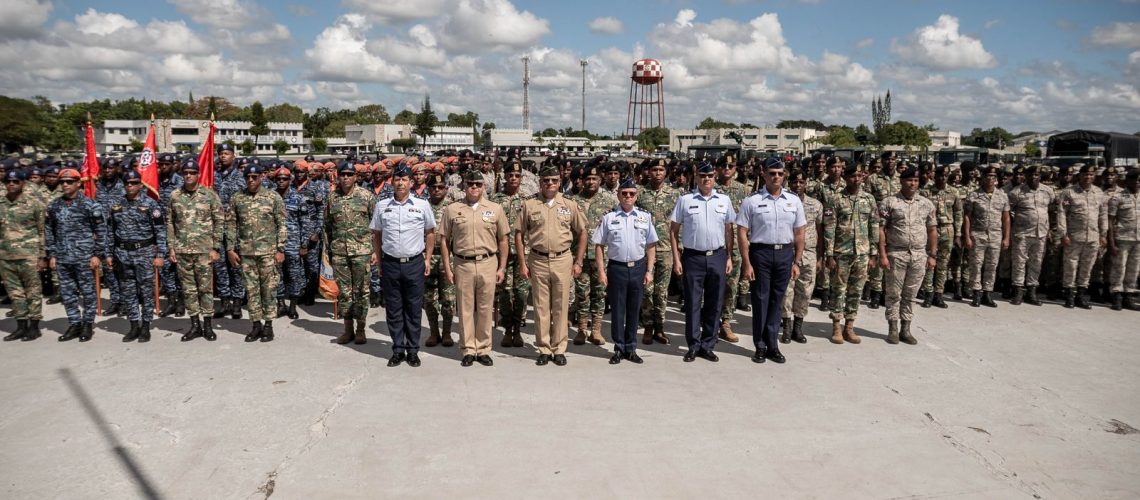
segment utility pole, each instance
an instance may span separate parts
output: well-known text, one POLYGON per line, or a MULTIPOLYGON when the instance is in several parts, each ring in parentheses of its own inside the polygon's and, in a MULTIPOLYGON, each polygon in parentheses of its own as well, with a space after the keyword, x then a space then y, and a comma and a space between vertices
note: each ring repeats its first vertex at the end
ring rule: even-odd
POLYGON ((531 128, 529 108, 529 56, 525 56, 521 59, 524 65, 523 92, 523 128, 530 130, 531 128))
POLYGON ((586 131, 586 66, 588 65, 588 61, 584 59, 580 60, 580 64, 582 71, 582 89, 581 130, 586 131))

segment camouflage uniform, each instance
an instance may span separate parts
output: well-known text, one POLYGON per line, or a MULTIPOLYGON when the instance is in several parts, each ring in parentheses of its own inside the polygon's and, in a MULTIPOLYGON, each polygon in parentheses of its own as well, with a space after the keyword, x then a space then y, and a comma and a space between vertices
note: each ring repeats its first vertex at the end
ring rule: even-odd
POLYGON ((1008 193, 1012 221, 1011 282, 1014 287, 1038 287, 1046 243, 1049 238, 1050 225, 1049 216, 1050 208, 1054 203, 1054 192, 1049 186, 1039 185, 1037 189, 1031 189, 1027 183, 1023 183, 1008 193))
POLYGON ((926 271, 923 281, 922 290, 939 296, 943 295, 950 268, 950 262, 955 243, 960 237, 962 225, 962 207, 958 189, 947 184, 944 189, 938 189, 936 185, 932 183, 928 187, 921 190, 919 194, 934 203, 938 225, 938 236, 936 264, 935 269, 926 271))
MULTIPOLYGON (((646 292, 642 307, 642 324, 647 330, 651 328, 658 332, 663 332, 665 311, 667 306, 667 295, 672 274, 673 251, 669 237, 661 237, 656 244, 656 261, 653 268, 653 281, 646 292)), ((658 190, 647 184, 639 190, 637 206, 651 215, 657 234, 662 235, 669 235, 670 217, 681 192, 664 181, 658 190)))
POLYGON ((1108 215, 1113 218, 1113 241, 1118 254, 1113 258, 1110 276, 1110 292, 1131 295, 1136 293, 1137 279, 1140 268, 1140 224, 1138 224, 1138 215, 1140 215, 1140 194, 1131 192, 1127 189, 1120 189, 1108 204, 1108 215))
POLYGON ((1063 288, 1084 288, 1088 286, 1094 261, 1102 239, 1106 237, 1108 226, 1107 201, 1102 190, 1094 185, 1085 190, 1077 184, 1072 184, 1061 193, 1057 215, 1057 225, 1059 233, 1069 237, 1070 243, 1064 250, 1063 288))
MULTIPOLYGON (((437 240, 431 258, 429 275, 425 277, 425 296, 423 302, 423 308, 429 319, 429 325, 433 324, 436 326, 430 330, 435 333, 441 324, 445 330, 450 335, 456 298, 455 293, 455 286, 447 281, 443 268, 443 262, 440 253, 439 240, 437 240)), ((437 228, 441 225, 444 208, 453 202, 444 197, 438 204, 429 203, 433 211, 437 228)))
POLYGON ((45 244, 47 256, 55 258, 60 276, 61 292, 63 302, 69 321, 72 325, 93 323, 96 315, 95 277, 89 261, 93 256, 102 261, 106 255, 106 226, 103 208, 93 200, 78 195, 72 199, 58 198, 48 206, 45 224, 45 244))
POLYGON ((155 306, 155 269, 152 261, 157 258, 165 258, 168 254, 163 210, 155 200, 141 192, 132 200, 125 197, 112 203, 109 211, 106 255, 113 255, 113 268, 121 287, 128 321, 149 323, 153 319, 155 306))
POLYGON ((0 276, 9 297, 12 301, 12 310, 14 318, 18 321, 42 319, 42 292, 41 281, 38 275, 37 264, 44 255, 45 206, 36 199, 22 192, 16 200, 11 201, 5 196, 0 195, 0 276))
POLYGON ((367 190, 356 187, 348 194, 343 194, 339 187, 328 194, 324 218, 329 257, 333 268, 338 287, 338 310, 343 312, 343 317, 362 320, 367 317, 369 302, 370 261, 373 253, 371 231, 369 227, 377 199, 367 190))
POLYGON ((287 238, 285 246, 285 259, 279 267, 279 272, 281 279, 277 289, 277 296, 278 300, 289 299, 296 299, 301 296, 307 283, 305 268, 300 252, 301 246, 309 241, 309 235, 305 230, 310 223, 311 216, 308 203, 292 186, 281 196, 285 211, 285 219, 287 238))
MULTIPOLYGON (((181 296, 183 288, 180 282, 176 263, 170 261, 164 253, 164 264, 159 271, 160 282, 164 293, 168 301, 172 301, 181 296)), ((168 206, 171 195, 174 191, 180 189, 184 183, 183 177, 178 173, 173 173, 168 177, 159 181, 159 206, 165 218, 165 211, 168 206)))
POLYGON ((877 258, 879 231, 879 219, 873 196, 860 190, 853 195, 843 191, 832 197, 830 205, 825 206, 823 219, 825 231, 825 257, 835 259, 837 266, 831 273, 831 318, 834 323, 845 319, 852 323, 857 317, 860 296, 868 274, 868 259, 877 258))
MULTIPOLYGON (((840 177, 836 182, 832 183, 827 181, 826 179, 817 181, 809 182, 808 186, 805 190, 807 196, 814 198, 820 202, 825 211, 835 197, 846 189, 846 181, 840 177)), ((826 266, 822 266, 817 272, 817 283, 823 290, 824 296, 829 296, 831 287, 831 273, 826 266)))
POLYGON ((501 326, 510 331, 516 327, 520 327, 525 320, 527 304, 530 288, 529 281, 522 278, 519 267, 519 257, 514 242, 515 230, 519 213, 523 202, 528 196, 523 195, 521 190, 512 196, 501 192, 493 194, 490 199, 502 206, 507 218, 510 231, 508 235, 509 251, 504 282, 498 286, 496 301, 500 317, 501 326))
POLYGON ((822 222, 824 210, 821 202, 805 194, 801 199, 804 207, 806 223, 804 238, 804 247, 801 260, 797 263, 801 272, 796 280, 790 280, 785 296, 782 313, 782 318, 786 319, 795 318, 801 319, 806 317, 809 304, 816 280, 818 253, 818 233, 817 228, 822 222))
MULTIPOLYGON (((606 287, 600 281, 595 259, 595 245, 589 244, 603 216, 617 206, 617 200, 613 193, 599 189, 592 197, 587 198, 579 194, 568 197, 570 200, 576 202, 585 217, 587 231, 584 236, 587 240, 586 251, 581 273, 575 280, 575 301, 579 327, 588 321, 587 329, 599 332, 605 311, 606 297, 606 287)), ((576 240, 571 247, 576 248, 576 240)))
MULTIPOLYGON (((721 327, 731 329, 731 322, 734 316, 735 306, 740 279, 741 258, 740 249, 733 245, 733 251, 730 257, 732 264, 732 272, 726 274, 725 293, 725 304, 721 316, 721 327)), ((718 184, 714 187, 718 193, 725 194, 729 199, 734 209, 739 212, 740 206, 744 199, 750 195, 748 186, 732 178, 728 184, 718 184)), ((733 225, 733 236, 737 233, 733 225)))
MULTIPOLYGON (((875 199, 876 203, 879 204, 884 200, 898 193, 900 189, 900 181, 897 176, 884 174, 880 172, 870 176, 863 186, 875 199)), ((886 274, 880 266, 870 271, 868 280, 870 291, 874 293, 877 297, 882 295, 884 288, 884 279, 886 274)), ((871 303, 872 308, 877 308, 879 304, 871 303)))
POLYGON ((248 307, 252 321, 272 320, 276 316, 275 297, 279 277, 274 256, 274 252, 283 252, 287 238, 285 223, 284 205, 280 197, 263 189, 252 195, 245 191, 234 194, 230 202, 225 234, 228 240, 233 242, 233 249, 241 258, 241 267, 246 289, 248 307))
POLYGON ((999 257, 1003 236, 1003 213, 1009 210, 1008 196, 998 188, 989 194, 980 188, 969 194, 963 207, 964 214, 970 218, 973 248, 970 252, 969 265, 971 289, 976 292, 981 291, 988 292, 993 291, 999 257))
MULTIPOLYGON (((245 289, 242 280, 241 266, 232 266, 226 257, 226 253, 235 246, 229 232, 224 232, 221 249, 221 257, 213 264, 215 276, 214 282, 216 294, 224 300, 239 300, 243 297, 245 289)), ((232 197, 237 193, 244 190, 246 185, 242 170, 236 163, 228 170, 224 172, 218 171, 215 178, 215 188, 224 213, 231 214, 230 202, 232 197)), ((240 311, 240 307, 234 306, 234 311, 240 311)))
MULTIPOLYGON (((178 261, 178 271, 183 288, 183 296, 188 314, 192 317, 201 316, 210 317, 213 313, 213 278, 208 252, 220 249, 225 219, 218 196, 211 188, 200 186, 191 193, 180 188, 171 195, 167 211, 166 226, 168 245, 175 254, 178 261)), ((226 258, 219 254, 220 259, 226 258)))

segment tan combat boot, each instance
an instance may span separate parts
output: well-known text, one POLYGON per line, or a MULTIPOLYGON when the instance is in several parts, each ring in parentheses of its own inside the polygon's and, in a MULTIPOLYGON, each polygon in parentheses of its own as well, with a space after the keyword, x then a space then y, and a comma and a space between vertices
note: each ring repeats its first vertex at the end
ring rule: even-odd
POLYGON ((365 320, 361 318, 356 320, 356 326, 354 338, 354 343, 358 345, 366 344, 367 338, 365 332, 365 320))
POLYGON ((573 340, 573 345, 584 345, 589 335, 590 328, 589 321, 589 317, 579 313, 578 324, 578 332, 576 336, 573 340))
POLYGON ((451 336, 452 322, 450 317, 444 317, 441 323, 441 342, 444 347, 451 347, 454 345, 454 341, 451 336))
POLYGON ((843 330, 841 324, 839 320, 833 320, 832 333, 830 340, 833 344, 844 344, 843 334, 843 330))
POLYGON ((861 343, 861 338, 855 333, 854 326, 854 320, 847 320, 844 328, 843 335, 846 341, 853 344, 857 344, 861 343))
POLYGON ((346 316, 344 319, 344 333, 339 336, 335 340, 335 342, 342 345, 350 343, 354 340, 353 323, 351 316, 346 316))
POLYGON ((438 317, 431 315, 428 318, 430 335, 425 342, 425 347, 434 347, 440 343, 440 333, 438 317))
POLYGON ((739 341, 739 337, 732 331, 731 325, 727 322, 722 322, 720 329, 719 338, 728 342, 732 343, 736 343, 739 341))
POLYGON ((605 345, 606 342, 602 334, 602 330, 603 316, 595 316, 591 321, 591 334, 588 340, 593 344, 599 346, 605 345))

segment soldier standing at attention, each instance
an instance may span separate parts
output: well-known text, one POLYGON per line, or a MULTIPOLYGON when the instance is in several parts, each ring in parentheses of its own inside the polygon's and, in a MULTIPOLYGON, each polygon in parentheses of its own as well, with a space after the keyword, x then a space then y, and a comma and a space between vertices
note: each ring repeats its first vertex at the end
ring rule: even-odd
POLYGON ((329 259, 333 269, 338 288, 338 310, 344 319, 344 332, 334 340, 341 345, 351 342, 366 344, 365 323, 368 315, 371 267, 375 262, 369 225, 376 203, 374 195, 367 190, 357 186, 357 173, 354 165, 346 160, 339 165, 335 189, 329 193, 324 211, 325 232, 329 259))
MULTIPOLYGON (((185 313, 185 306, 182 287, 175 263, 166 260, 163 254, 164 264, 158 271, 162 291, 167 299, 167 306, 159 313, 159 317, 166 317, 171 315, 182 317, 185 313)), ((163 153, 158 156, 159 182, 158 190, 159 196, 157 202, 164 218, 168 215, 165 213, 172 193, 183 185, 184 179, 177 171, 177 156, 171 153, 163 153)))
MULTIPOLYGON (((96 184, 96 193, 95 200, 104 209, 104 218, 109 217, 110 206, 113 200, 121 199, 126 193, 122 178, 122 162, 116 158, 110 158, 105 163, 100 171, 99 179, 96 184)), ((118 283, 112 270, 109 266, 102 269, 102 277, 108 288, 111 302, 103 312, 105 316, 120 315, 125 312, 125 307, 118 283)), ((59 293, 58 288, 55 293, 59 293)))
MULTIPOLYGON (((604 268, 597 268, 594 256, 595 246, 588 243, 582 272, 575 280, 578 332, 573 341, 574 345, 582 345, 588 340, 595 345, 604 345, 605 341, 601 331, 606 302, 606 286, 600 281, 600 274, 604 272, 604 268)), ((571 201, 576 202, 585 217, 586 237, 592 240, 592 233, 598 225, 603 215, 613 210, 617 203, 615 196, 617 190, 600 190, 600 184, 603 176, 601 164, 597 163, 584 167, 581 177, 585 180, 582 190, 575 195, 569 197, 571 201)))
MULTIPOLYGON (((241 301, 244 293, 241 266, 231 263, 228 257, 229 251, 234 245, 227 231, 223 237, 221 252, 227 257, 220 259, 214 263, 216 293, 220 298, 220 306, 214 312, 214 318, 221 318, 228 314, 234 319, 241 319, 241 301)), ((221 203, 223 212, 230 214, 230 202, 233 195, 244 189, 246 185, 241 166, 235 157, 233 144, 223 143, 220 147, 214 187, 221 203)))
POLYGON ((287 237, 284 206, 280 197, 269 191, 261 190, 264 167, 250 164, 244 170, 246 189, 232 196, 226 222, 226 238, 233 244, 226 254, 231 266, 241 266, 245 287, 252 328, 245 338, 245 342, 271 342, 274 338, 272 320, 275 316, 275 298, 279 276, 276 267, 284 262, 284 253, 287 237))
POLYGON ((557 166, 551 165, 540 170, 540 193, 535 197, 524 201, 519 216, 519 227, 515 238, 516 254, 527 256, 521 266, 521 276, 531 282, 536 319, 536 348, 540 351, 535 365, 542 366, 553 360, 556 365, 563 366, 567 363, 565 355, 568 333, 567 313, 573 280, 581 274, 587 241, 585 218, 578 205, 562 195, 560 175, 557 166))
POLYGON ((1120 310, 1124 308, 1133 309, 1135 304, 1132 297, 1137 292, 1136 287, 1140 265, 1140 224, 1137 219, 1140 214, 1140 169, 1134 168, 1125 175, 1124 188, 1118 191, 1108 204, 1109 230, 1109 250, 1113 256, 1110 277, 1110 291, 1112 295, 1112 310, 1120 310))
POLYGON ((444 210, 439 238, 442 261, 447 281, 458 288, 458 305, 461 329, 460 334, 463 352, 461 366, 470 366, 476 361, 485 366, 493 366, 491 356, 495 286, 504 280, 507 261, 509 228, 507 218, 501 206, 482 197, 487 178, 476 169, 469 169, 465 174, 465 196, 463 200, 449 204, 444 210))
POLYGON ((711 163, 702 161, 697 171, 697 190, 678 199, 670 218, 671 247, 684 247, 683 251, 673 257, 673 271, 683 279, 685 332, 688 349, 682 360, 690 363, 698 356, 712 362, 719 359, 713 351, 717 341, 720 320, 724 304, 725 276, 733 268, 728 256, 732 251, 734 240, 732 232, 737 214, 727 196, 714 191, 714 169, 711 163))
POLYGON ((411 172, 407 166, 401 164, 394 169, 392 175, 393 197, 377 201, 371 221, 373 246, 385 295, 386 320, 393 344, 393 354, 388 363, 389 368, 397 366, 405 361, 413 368, 422 364, 418 355, 425 280, 429 270, 424 261, 430 262, 434 249, 435 217, 428 201, 410 196, 411 172))
MULTIPOLYGON (((746 252, 747 248, 734 248, 730 258, 732 262, 732 270, 726 274, 725 293, 726 306, 722 308, 719 338, 731 343, 739 342, 739 337, 733 332, 731 323, 734 316, 735 305, 741 272, 741 253, 746 252)), ((728 153, 717 160, 717 182, 715 187, 718 193, 727 196, 734 210, 738 211, 744 199, 749 196, 749 188, 737 180, 737 161, 734 153, 728 153)))
POLYGON ((503 186, 501 191, 491 196, 491 200, 499 204, 503 209, 507 217, 509 230, 508 239, 509 252, 504 281, 499 285, 497 293, 497 304, 501 324, 506 331, 500 345, 504 347, 522 347, 524 343, 520 330, 525 318, 530 286, 529 282, 522 277, 520 271, 520 260, 526 257, 517 254, 517 247, 513 244, 519 223, 519 214, 525 198, 521 192, 522 165, 516 158, 505 162, 503 173, 503 186))
POLYGON ((110 205, 108 224, 108 245, 105 253, 108 266, 112 267, 122 288, 127 317, 131 326, 129 332, 123 337, 122 342, 138 341, 144 343, 150 340, 150 323, 154 316, 155 302, 155 274, 163 266, 164 258, 168 253, 163 212, 156 200, 140 194, 144 191, 141 175, 133 170, 124 174, 127 195, 110 205))
POLYGON ((998 307, 989 294, 993 291, 1000 250, 1010 246, 1010 218, 1008 197, 1003 191, 996 189, 998 168, 991 165, 982 169, 980 187, 968 195, 964 204, 963 247, 970 252, 970 277, 972 284, 973 296, 971 305, 977 308, 980 304, 990 307, 998 307))
MULTIPOLYGON (((843 175, 846 168, 846 161, 840 157, 832 156, 825 159, 824 166, 828 176, 818 183, 815 190, 809 190, 808 195, 820 201, 826 211, 832 199, 846 189, 846 182, 843 175)), ((826 266, 821 266, 818 279, 823 292, 820 305, 820 311, 830 311, 833 306, 831 292, 831 270, 826 266)))
MULTIPOLYGON (((865 181, 865 186, 878 204, 897 193, 900 189, 899 180, 896 176, 896 157, 894 152, 888 151, 881 154, 881 168, 865 181)), ((877 309, 884 299, 883 295, 885 271, 881 266, 878 266, 869 273, 870 294, 868 308, 877 309)), ((880 255, 880 260, 885 256, 880 255)))
POLYGON ((642 306, 642 323, 644 327, 643 343, 649 345, 655 341, 668 346, 669 340, 664 333, 664 317, 666 309, 669 284, 671 280, 673 256, 674 250, 669 239, 661 236, 668 234, 669 218, 681 193, 666 181, 667 172, 665 159, 654 159, 648 168, 648 182, 638 194, 637 206, 651 215, 657 233, 660 238, 655 246, 655 261, 652 266, 653 279, 646 290, 646 296, 642 306))
POLYGON ((166 225, 170 261, 176 263, 182 285, 186 308, 190 318, 191 328, 180 340, 189 341, 200 336, 211 342, 217 338, 212 328, 213 298, 213 283, 212 264, 220 258, 220 251, 225 219, 218 196, 213 190, 199 184, 200 168, 196 160, 188 159, 182 166, 183 183, 181 188, 172 193, 167 210, 166 225))
MULTIPOLYGON (((802 344, 808 342, 802 331, 803 321, 807 314, 810 299, 814 289, 819 258, 822 253, 823 231, 822 221, 824 206, 817 200, 805 194, 801 196, 806 224, 804 232, 804 249, 801 257, 796 263, 800 270, 798 278, 789 281, 783 305, 781 325, 782 334, 779 341, 786 344, 792 341, 802 344), (789 334, 789 321, 792 329, 789 334)), ((792 171, 788 176, 788 189, 797 195, 805 190, 807 182, 806 176, 798 171, 792 171)))
POLYGON ((80 183, 81 176, 78 170, 67 168, 60 171, 60 182, 64 194, 48 206, 45 225, 45 244, 50 267, 59 271, 62 299, 69 321, 68 330, 57 339, 65 342, 77 338, 81 342, 89 341, 93 336, 93 325, 96 313, 95 270, 99 268, 106 254, 106 226, 103 208, 94 201, 78 195, 81 188, 80 183))
POLYGON ((307 282, 305 275, 304 264, 300 253, 302 245, 308 240, 307 227, 312 216, 308 211, 309 206, 292 185, 293 177, 289 169, 282 166, 272 172, 277 194, 281 197, 284 205, 287 237, 285 248, 285 259, 279 270, 280 279, 277 292, 277 311, 275 317, 287 316, 291 319, 297 319, 298 315, 296 310, 297 302, 303 292, 307 282))
POLYGON ((23 192, 26 176, 23 170, 14 169, 4 172, 6 195, 0 198, 0 278, 12 302, 12 310, 17 323, 17 329, 2 339, 6 341, 21 340, 30 341, 42 336, 38 325, 42 317, 42 284, 38 273, 43 270, 45 211, 44 205, 23 192))
MULTIPOLYGON (((425 347, 433 347, 442 343, 445 348, 455 345, 451 335, 455 301, 455 286, 447 281, 442 263, 442 259, 437 238, 429 266, 429 273, 425 280, 424 310, 428 317, 429 329, 429 336, 425 342, 425 347)), ((431 206, 437 228, 441 223, 441 217, 446 206, 452 203, 447 197, 449 187, 442 174, 433 174, 427 182, 430 190, 428 201, 431 206)))
POLYGON ((1091 305, 1087 296, 1087 290, 1098 249, 1107 243, 1108 222, 1107 201, 1102 190, 1094 185, 1095 166, 1081 164, 1078 171, 1077 182, 1067 187, 1060 195, 1057 213, 1057 230, 1062 236, 1061 243, 1064 248, 1063 284, 1066 308, 1071 308, 1075 305, 1084 309, 1090 309, 1091 305))
POLYGON ((948 184, 948 172, 946 166, 939 166, 933 169, 933 183, 920 190, 920 194, 928 199, 934 204, 938 223, 938 245, 935 268, 926 272, 923 283, 923 290, 927 291, 921 307, 931 307, 948 308, 943 297, 950 267, 951 257, 955 245, 960 239, 962 220, 962 204, 957 188, 948 184))
POLYGON ((1049 187, 1041 184, 1041 178, 1036 166, 1030 166, 1023 169, 1025 181, 1014 188, 1008 193, 1013 231, 1011 258, 1013 292, 1010 305, 1020 305, 1024 301, 1032 305, 1041 305, 1036 293, 1046 246, 1050 239, 1050 210, 1054 202, 1054 191, 1049 187))
POLYGON ((615 345, 615 353, 610 359, 610 364, 618 364, 623 358, 638 364, 644 362, 636 352, 637 341, 636 336, 638 319, 645 290, 652 283, 653 273, 647 269, 647 263, 655 262, 655 247, 658 237, 650 214, 636 207, 637 185, 631 178, 627 178, 618 187, 619 206, 603 216, 594 232, 592 243, 598 247, 595 252, 596 267, 603 270, 600 275, 611 304, 611 337, 615 345), (609 256, 608 264, 603 264, 603 256, 609 256))
POLYGON ((836 344, 847 342, 858 344, 862 341, 854 329, 862 290, 870 269, 876 266, 878 258, 879 218, 873 197, 862 190, 863 177, 858 165, 846 166, 844 172, 845 189, 832 197, 824 210, 825 246, 824 252, 828 268, 831 272, 831 303, 832 334, 830 341, 836 344))
POLYGON ((879 241, 879 265, 887 272, 886 297, 886 316, 889 327, 887 343, 896 344, 900 341, 912 345, 917 343, 910 330, 913 315, 912 304, 925 273, 935 268, 939 235, 935 205, 930 200, 917 194, 919 181, 918 168, 910 166, 900 174, 900 189, 898 193, 884 199, 879 205, 879 214, 882 219, 879 241))

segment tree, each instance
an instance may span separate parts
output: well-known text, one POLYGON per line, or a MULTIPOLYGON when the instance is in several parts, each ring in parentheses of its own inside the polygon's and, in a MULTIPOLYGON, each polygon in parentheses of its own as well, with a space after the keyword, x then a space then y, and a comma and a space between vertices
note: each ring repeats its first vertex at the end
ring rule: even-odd
POLYGON ((421 107, 421 111, 416 117, 413 129, 413 134, 422 138, 423 145, 426 145, 428 137, 435 135, 435 127, 439 124, 439 120, 431 109, 430 96, 425 94, 425 98, 421 107))
MULTIPOLYGON (((785 129, 809 128, 821 131, 830 129, 821 122, 817 120, 782 120, 777 123, 776 128, 785 129)), ((744 127, 743 123, 740 127, 744 127)))
POLYGON ((854 130, 849 127, 835 127, 828 134, 819 138, 818 142, 838 147, 849 147, 859 145, 860 143, 854 130))
POLYGON ((208 99, 207 111, 205 115, 206 118, 217 115, 218 107, 214 96, 210 96, 208 99))
POLYGON ((1041 148, 1033 141, 1028 141, 1025 145, 1024 149, 1025 157, 1036 158, 1041 156, 1041 148))
POLYGON ((901 120, 891 124, 884 125, 878 134, 880 144, 903 145, 903 146, 925 148, 929 147, 931 143, 928 131, 909 122, 901 120))
POLYGON ((254 143, 249 139, 245 139, 239 146, 242 156, 249 156, 253 154, 255 149, 254 143))
POLYGON ((987 130, 983 130, 979 128, 974 128, 971 132, 969 136, 963 138, 963 143, 978 147, 988 148, 1001 149, 1010 144, 1013 139, 1012 134, 1000 127, 994 127, 987 130))
POLYGON ((129 141, 129 145, 130 151, 136 153, 141 152, 145 145, 142 141, 132 137, 129 141))
POLYGON ((865 146, 870 143, 876 141, 873 132, 864 124, 860 124, 854 129, 855 137, 859 144, 865 146))
POLYGON ((890 123, 891 113, 891 101, 890 92, 888 89, 885 99, 877 97, 872 99, 872 123, 876 136, 877 141, 880 145, 889 143, 880 136, 880 130, 890 123))
MULTIPOLYGON (((497 125, 493 122, 487 122, 483 124, 482 128, 484 131, 489 130, 495 129, 497 125)), ((1140 132, 1137 133, 1140 134, 1140 132)))
POLYGON ((407 125, 414 124, 416 120, 416 113, 406 109, 399 112, 394 119, 395 124, 403 125, 407 125))
POLYGON ((652 127, 642 130, 637 137, 638 144, 640 148, 651 152, 656 150, 659 145, 669 144, 669 129, 662 127, 652 127))
POLYGON ((556 129, 548 127, 537 133, 534 135, 541 137, 556 137, 560 134, 556 129))
POLYGON ((36 106, 32 101, 4 96, 0 96, 0 146, 5 151, 17 151, 24 146, 36 145, 40 140, 44 131, 36 121, 40 113, 36 106))
POLYGON ((355 112, 353 117, 356 124, 390 124, 391 118, 383 105, 379 104, 370 104, 359 107, 355 112))
POLYGON ((707 117, 699 123, 696 128, 699 129, 715 129, 738 128, 736 124, 729 122, 724 122, 716 120, 710 117, 707 117))
POLYGON ((268 121, 265 115, 265 111, 260 101, 255 101, 250 108, 250 118, 251 126, 249 131, 254 137, 255 145, 260 137, 269 134, 268 121))
POLYGON ((282 103, 265 108, 264 112, 266 119, 270 122, 304 122, 304 112, 300 107, 286 103, 282 103))
POLYGON ((391 146, 396 149, 401 151, 417 146, 417 138, 397 138, 390 141, 391 146))
POLYGON ((322 153, 326 152, 328 143, 326 139, 322 138, 314 138, 311 140, 312 150, 317 153, 322 153))
POLYGON ((285 153, 289 150, 291 146, 289 142, 283 139, 277 139, 273 144, 274 150, 278 156, 285 153))

